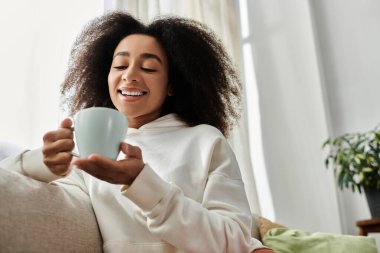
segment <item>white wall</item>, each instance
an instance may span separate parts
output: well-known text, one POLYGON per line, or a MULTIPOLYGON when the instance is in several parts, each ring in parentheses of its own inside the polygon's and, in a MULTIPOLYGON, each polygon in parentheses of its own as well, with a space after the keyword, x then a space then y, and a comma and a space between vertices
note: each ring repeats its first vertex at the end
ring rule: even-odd
POLYGON ((94 17, 101 14, 103 10, 103 0, 83 0, 79 1, 73 0, 58 1, 40 0, 19 0, 15 1, 0 1, 0 29, 1 33, 0 48, 0 74, 1 78, 0 91, 0 110, 1 114, 0 141, 7 141, 28 148, 41 147, 43 134, 58 127, 62 116, 59 109, 59 88, 67 68, 69 54, 75 38, 87 22, 94 17))
MULTIPOLYGON (((380 121, 380 2, 373 0, 364 1, 348 0, 337 0, 333 1, 325 0, 311 1, 320 51, 321 65, 324 71, 326 96, 329 106, 331 135, 336 136, 348 132, 365 131, 374 128, 380 121)), ((360 219, 368 219, 370 215, 365 197, 347 190, 339 193, 341 208, 343 230, 345 233, 356 234, 357 230, 355 222, 360 219)))

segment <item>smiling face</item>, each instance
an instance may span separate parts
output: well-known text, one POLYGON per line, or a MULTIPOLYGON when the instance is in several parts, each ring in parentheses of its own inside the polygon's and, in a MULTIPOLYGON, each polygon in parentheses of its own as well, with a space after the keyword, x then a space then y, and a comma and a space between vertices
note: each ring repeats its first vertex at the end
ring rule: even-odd
POLYGON ((166 54, 160 44, 154 37, 146 35, 134 34, 128 36, 121 40, 114 52, 111 68, 108 77, 109 91, 111 99, 116 108, 128 118, 128 123, 129 127, 137 128, 160 117, 163 104, 169 92, 168 79, 168 66, 166 54))

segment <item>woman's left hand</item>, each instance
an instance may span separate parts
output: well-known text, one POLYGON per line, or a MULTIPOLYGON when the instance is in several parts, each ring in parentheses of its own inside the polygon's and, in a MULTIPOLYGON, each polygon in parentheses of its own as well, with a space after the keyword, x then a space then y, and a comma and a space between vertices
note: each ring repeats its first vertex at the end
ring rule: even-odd
POLYGON ((144 163, 142 157, 141 149, 139 147, 130 145, 126 143, 122 143, 120 146, 120 150, 125 154, 125 159, 117 161, 110 159, 100 155, 94 154, 91 155, 87 158, 80 158, 73 160, 73 165, 99 179, 113 184, 118 184, 131 185, 134 180, 144 167, 144 163))

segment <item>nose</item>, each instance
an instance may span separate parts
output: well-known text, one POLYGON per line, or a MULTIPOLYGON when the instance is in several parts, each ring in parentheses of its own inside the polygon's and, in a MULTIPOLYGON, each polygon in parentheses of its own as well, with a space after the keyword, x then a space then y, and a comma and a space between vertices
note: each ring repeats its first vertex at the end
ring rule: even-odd
POLYGON ((126 69, 122 75, 122 80, 128 83, 137 82, 141 81, 137 70, 132 66, 130 66, 130 67, 126 69))

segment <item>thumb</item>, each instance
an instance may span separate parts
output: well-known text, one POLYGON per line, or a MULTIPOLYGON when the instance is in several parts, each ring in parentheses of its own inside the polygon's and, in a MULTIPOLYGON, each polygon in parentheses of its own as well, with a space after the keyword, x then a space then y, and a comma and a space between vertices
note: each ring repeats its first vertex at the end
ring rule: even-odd
POLYGON ((66 118, 61 122, 60 127, 63 128, 71 128, 72 124, 72 120, 70 118, 66 118))
POLYGON ((122 152, 126 155, 126 158, 134 158, 143 160, 142 159, 142 154, 141 150, 138 146, 134 146, 126 143, 121 143, 120 148, 122 152))

